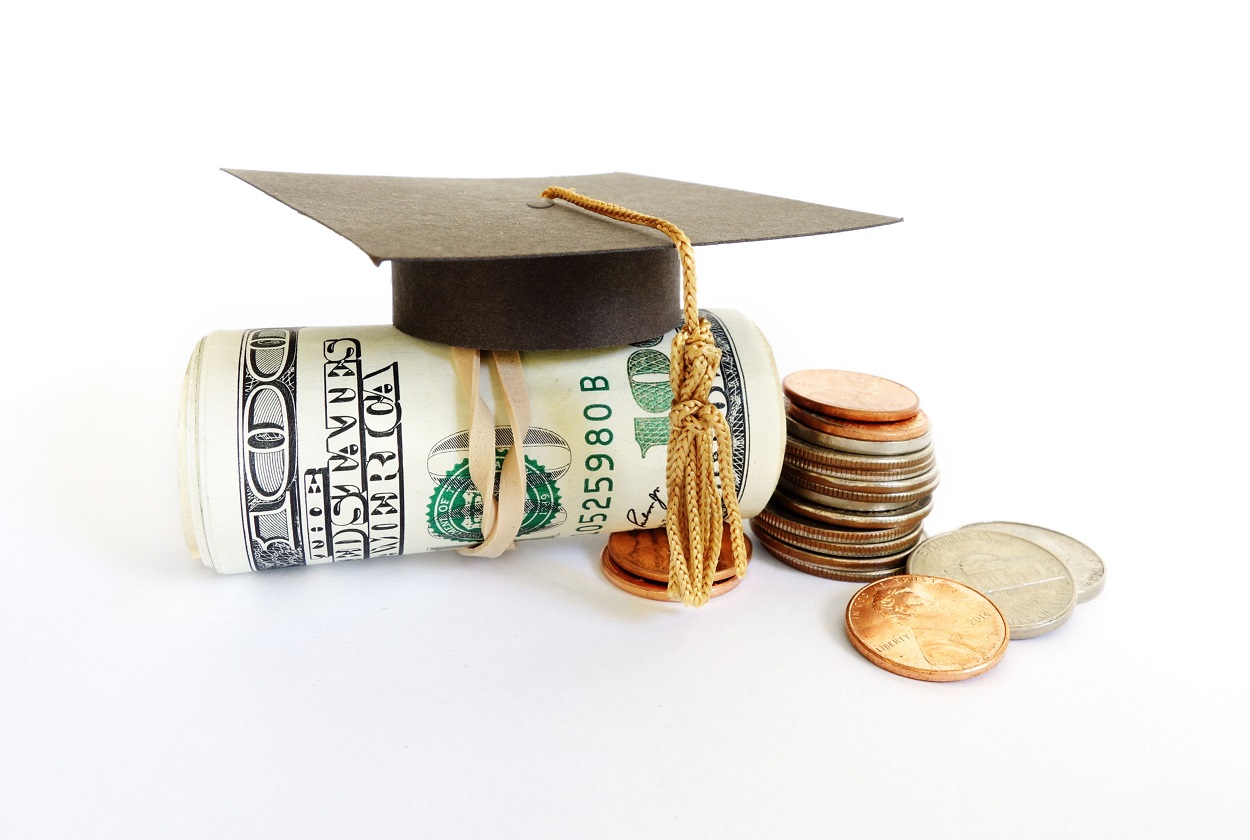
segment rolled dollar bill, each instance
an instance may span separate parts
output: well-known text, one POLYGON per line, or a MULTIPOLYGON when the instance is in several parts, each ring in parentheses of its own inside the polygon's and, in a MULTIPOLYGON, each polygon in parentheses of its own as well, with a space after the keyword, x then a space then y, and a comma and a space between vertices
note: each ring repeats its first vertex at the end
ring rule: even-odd
MULTIPOLYGON (((282 328, 214 332, 202 339, 193 353, 184 384, 180 464, 184 520, 190 551, 215 570, 227 573, 455 548, 481 542, 481 498, 469 475, 469 394, 453 370, 450 347, 413 338, 389 326, 282 328)), ((665 471, 668 436, 670 334, 623 348, 522 353, 532 421, 522 444, 527 480, 524 518, 518 540, 596 534, 663 525, 666 508, 665 471)), ((733 434, 732 460, 744 519, 762 511, 778 482, 785 446, 783 397, 771 349, 759 329, 737 311, 705 312, 723 355, 711 397, 725 415, 733 434)), ((498 465, 514 442, 505 422, 496 427, 495 446, 498 465)), ((494 381, 493 407, 504 405, 494 381)))

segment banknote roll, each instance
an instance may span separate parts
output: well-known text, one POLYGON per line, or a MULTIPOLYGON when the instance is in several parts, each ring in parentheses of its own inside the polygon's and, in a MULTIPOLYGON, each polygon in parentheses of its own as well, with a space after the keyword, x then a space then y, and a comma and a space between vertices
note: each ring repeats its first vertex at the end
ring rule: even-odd
MULTIPOLYGON (((468 472, 469 395, 454 373, 449 347, 416 339, 388 326, 259 329, 215 332, 202 339, 192 355, 184 384, 180 465, 185 528, 192 552, 217 571, 227 573, 455 548, 481 541, 481 500, 468 472)), ((595 350, 530 352, 521 354, 531 409, 531 426, 523 442, 528 492, 519 540, 607 533, 662 525, 666 511, 665 466, 668 430, 670 334, 633 345, 595 350)), ((733 460, 743 518, 760 513, 778 483, 785 447, 783 396, 770 347, 758 328, 737 311, 705 312, 724 356, 711 396, 726 417, 733 434, 733 460)), ((513 444, 500 393, 486 392, 496 408, 496 455, 498 464, 513 444)))

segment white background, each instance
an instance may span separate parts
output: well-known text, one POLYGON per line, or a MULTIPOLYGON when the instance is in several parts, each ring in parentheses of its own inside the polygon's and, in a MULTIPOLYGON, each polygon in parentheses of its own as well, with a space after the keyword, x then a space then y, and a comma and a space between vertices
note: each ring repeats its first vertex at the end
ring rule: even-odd
POLYGON ((1048 3, 664 4, 313 4, 27 4, 8 12, 1 36, 4 385, 1 389, 0 837, 680 836, 1243 837, 1247 739, 1245 673, 1247 138, 1245 35, 1230 3, 1086 3, 1048 3), (1107 589, 1051 635, 1014 643, 994 672, 960 684, 920 684, 874 668, 846 642, 842 611, 856 587, 799 574, 759 552, 739 590, 697 611, 636 600, 607 585, 597 569, 600 538, 527 547, 492 562, 447 553, 224 578, 191 560, 181 537, 176 466, 178 389, 195 341, 212 329, 389 321, 389 279, 350 244, 216 169, 222 167, 422 176, 544 176, 620 170, 721 185, 904 217, 904 224, 828 237, 700 249, 701 304, 744 310, 772 340, 782 372, 821 366, 878 373, 913 387, 933 421, 943 479, 929 533, 996 517, 1045 525, 1086 541, 1108 564, 1107 589))

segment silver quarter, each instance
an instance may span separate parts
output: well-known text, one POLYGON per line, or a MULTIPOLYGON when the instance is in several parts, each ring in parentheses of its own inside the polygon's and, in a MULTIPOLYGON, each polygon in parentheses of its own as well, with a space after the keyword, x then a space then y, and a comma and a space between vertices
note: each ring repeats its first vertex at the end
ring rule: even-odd
POLYGON ((824 488, 829 490, 832 495, 850 498, 865 498, 871 496, 899 496, 910 493, 916 494, 914 498, 929 494, 936 485, 939 475, 937 467, 933 466, 922 473, 904 478, 867 480, 857 477, 842 477, 808 469, 789 463, 784 463, 782 474, 796 483, 816 489, 824 488))
POLYGON ((914 453, 892 456, 862 455, 836 450, 791 435, 787 437, 786 451, 787 457, 800 461, 820 464, 833 469, 869 471, 924 469, 933 462, 934 452, 932 443, 914 453))
POLYGON ((902 469, 839 469, 824 463, 802 459, 792 455, 789 445, 784 458, 784 464, 801 471, 823 475, 834 479, 877 482, 886 481, 903 481, 920 476, 934 467, 935 462, 932 458, 918 467, 902 469))
POLYGON ((786 509, 774 498, 751 522, 762 521, 766 528, 791 534, 811 540, 838 545, 866 545, 891 541, 907 537, 920 531, 920 527, 917 523, 906 522, 900 525, 878 530, 867 530, 827 524, 786 509))
POLYGON ((835 564, 808 561, 807 554, 768 537, 757 533, 760 543, 770 555, 784 563, 803 572, 828 579, 850 582, 867 582, 902 573, 903 569, 902 564, 886 568, 873 568, 869 569, 841 567, 835 564))
POLYGON ((893 493, 867 493, 829 486, 814 482, 784 467, 779 485, 807 499, 824 505, 858 511, 880 511, 897 510, 931 494, 938 482, 936 475, 925 484, 912 491, 893 493))
POLYGON ((778 488, 800 498, 823 506, 861 513, 886 513, 900 510, 914 503, 915 499, 907 500, 899 500, 888 497, 875 497, 874 501, 868 502, 837 497, 808 488, 792 480, 783 474, 778 484, 778 488))
POLYGON ((922 528, 906 539, 883 543, 848 546, 812 541, 768 526, 765 522, 753 520, 753 528, 757 534, 761 533, 774 541, 801 553, 806 562, 854 569, 896 567, 903 565, 909 553, 924 537, 922 528))

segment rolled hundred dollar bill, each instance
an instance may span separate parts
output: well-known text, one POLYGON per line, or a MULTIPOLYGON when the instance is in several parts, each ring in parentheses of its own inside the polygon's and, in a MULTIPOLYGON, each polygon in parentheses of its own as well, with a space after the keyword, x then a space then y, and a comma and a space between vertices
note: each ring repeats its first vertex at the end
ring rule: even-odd
MULTIPOLYGON (((229 573, 461 547, 481 541, 481 500, 468 472, 469 394, 454 373, 449 347, 413 338, 389 326, 227 330, 205 336, 193 353, 184 384, 180 463, 184 520, 190 550, 216 571, 229 573)), ((666 509, 665 467, 669 429, 671 333, 637 345, 595 350, 524 353, 522 359, 531 408, 531 426, 522 444, 528 482, 520 539, 596 534, 662 525, 666 509)), ((711 395, 733 430, 733 460, 743 519, 762 511, 778 482, 785 446, 783 398, 771 350, 760 331, 739 312, 705 312, 724 357, 711 395)), ((495 427, 497 465, 514 442, 507 423, 495 427)), ((497 423, 504 417, 502 396, 492 376, 497 423)))

